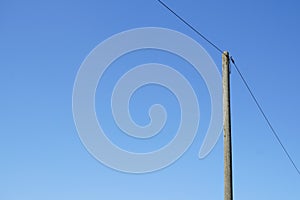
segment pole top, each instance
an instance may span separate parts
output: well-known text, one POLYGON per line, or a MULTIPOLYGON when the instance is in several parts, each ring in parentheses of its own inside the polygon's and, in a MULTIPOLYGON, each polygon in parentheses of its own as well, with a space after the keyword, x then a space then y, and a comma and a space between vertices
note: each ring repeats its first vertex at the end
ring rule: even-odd
POLYGON ((223 53, 225 56, 229 56, 229 52, 227 51, 223 51, 223 53))

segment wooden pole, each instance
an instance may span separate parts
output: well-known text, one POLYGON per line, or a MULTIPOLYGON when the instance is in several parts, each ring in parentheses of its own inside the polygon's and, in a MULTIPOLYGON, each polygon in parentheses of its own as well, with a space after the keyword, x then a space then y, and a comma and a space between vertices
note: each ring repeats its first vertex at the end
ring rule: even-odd
POLYGON ((226 50, 222 55, 222 68, 223 90, 223 120, 224 144, 224 200, 233 200, 233 196, 232 175, 232 163, 231 130, 231 124, 230 103, 230 79, 229 58, 229 54, 226 50))

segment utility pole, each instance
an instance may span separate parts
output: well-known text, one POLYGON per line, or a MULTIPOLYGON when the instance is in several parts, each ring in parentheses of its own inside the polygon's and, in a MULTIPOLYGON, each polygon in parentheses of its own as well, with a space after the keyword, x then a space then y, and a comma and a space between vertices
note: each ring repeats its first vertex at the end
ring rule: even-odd
POLYGON ((229 58, 229 54, 226 50, 222 55, 222 70, 223 92, 223 121, 224 143, 224 200, 233 200, 233 194, 232 173, 232 163, 231 130, 231 124, 230 103, 230 75, 229 62, 230 64, 229 58))

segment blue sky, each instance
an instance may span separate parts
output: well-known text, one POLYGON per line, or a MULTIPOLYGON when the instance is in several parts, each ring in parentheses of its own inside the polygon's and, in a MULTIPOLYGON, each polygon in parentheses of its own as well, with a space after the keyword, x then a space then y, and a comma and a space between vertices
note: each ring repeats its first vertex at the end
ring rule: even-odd
MULTIPOLYGON (((191 37, 203 46, 221 69, 221 55, 165 9, 156 0, 104 1, 27 1, 1 0, 0 5, 0 89, 1 93, 0 132, 1 136, 0 145, 0 199, 6 200, 65 199, 170 199, 174 200, 213 199, 223 199, 223 142, 221 137, 210 155, 201 161, 197 157, 209 120, 209 98, 202 79, 184 70, 197 88, 197 94, 200 103, 201 119, 197 137, 187 152, 174 164, 157 172, 139 175, 128 174, 115 171, 105 166, 92 157, 86 150, 79 139, 73 120, 72 111, 72 94, 75 77, 82 62, 91 50, 102 41, 119 32, 134 28, 150 26, 164 27, 179 31, 191 37)), ((300 111, 299 78, 299 54, 300 38, 299 15, 300 3, 294 0, 280 1, 183 1, 164 0, 167 4, 196 28, 222 48, 228 50, 235 59, 284 144, 299 168, 300 166, 299 143, 300 139, 299 116, 300 111)), ((232 69, 231 77, 234 184, 234 195, 236 199, 300 199, 300 177, 291 165, 263 119, 235 70, 232 69)), ((142 51, 134 55, 140 62, 159 61, 172 65, 180 62, 167 55, 157 56, 157 52, 142 51)), ((132 107, 133 115, 142 124, 148 120, 136 111, 144 106, 141 102, 151 103, 146 96, 136 92, 136 108, 132 107)), ((120 137, 111 137, 114 142, 131 150, 139 150, 139 143, 128 143, 120 137)), ((172 116, 166 128, 174 129, 173 123, 178 122, 177 111, 171 106, 172 116)), ((161 95, 159 101, 173 101, 172 96, 156 89, 161 95)), ((170 136, 153 142, 159 146, 168 140, 170 136)), ((129 66, 132 62, 129 57, 124 63, 129 66)), ((109 127, 110 120, 105 117, 104 122, 109 127)), ((154 146, 142 146, 147 150, 154 146)), ((154 88, 146 88, 144 92, 152 90, 154 88)))

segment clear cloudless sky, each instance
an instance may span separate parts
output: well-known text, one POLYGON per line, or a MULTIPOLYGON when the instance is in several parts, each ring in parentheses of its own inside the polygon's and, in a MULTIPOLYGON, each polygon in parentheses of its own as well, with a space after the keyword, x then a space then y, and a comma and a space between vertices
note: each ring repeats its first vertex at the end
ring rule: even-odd
MULTIPOLYGON (((110 169, 99 162, 88 153, 78 137, 72 114, 72 91, 76 74, 82 62, 91 50, 102 41, 119 32, 138 27, 155 26, 177 30, 191 37, 203 46, 221 69, 221 55, 164 8, 155 0, 97 0, 38 1, 0 0, 0 141, 0 200, 51 200, 55 199, 92 200, 100 199, 161 200, 215 200, 223 198, 223 141, 221 137, 212 152, 203 160, 198 160, 198 152, 208 125, 210 103, 206 88, 201 77, 194 76, 187 65, 176 59, 158 52, 142 51, 123 59, 113 66, 116 73, 119 65, 130 66, 154 61, 176 66, 192 80, 192 85, 196 87, 200 105, 201 118, 199 131, 195 140, 187 152, 174 164, 160 171, 139 175, 127 174, 110 169)), ((299 62, 300 30, 300 2, 295 0, 277 1, 265 0, 240 1, 234 0, 222 1, 184 0, 178 1, 164 0, 167 4, 196 28, 223 49, 230 52, 249 84, 297 166, 300 167, 300 129, 299 125, 300 101, 300 66, 299 62)), ((263 119, 237 73, 233 68, 231 76, 234 188, 235 199, 251 200, 256 199, 267 200, 300 199, 300 177, 289 161, 263 119)), ((166 137, 144 146, 137 142, 131 142, 121 136, 109 136, 114 143, 134 151, 152 150, 170 140, 167 127, 170 133, 178 126, 178 111, 171 106, 168 111, 173 112, 164 133, 166 137)), ((143 102, 154 97, 140 94, 156 91, 161 102, 168 105, 168 99, 176 105, 176 100, 166 91, 150 87, 137 92, 132 102, 132 114, 139 124, 147 123, 143 102)), ((108 129, 115 130, 109 116, 104 115, 103 124, 108 129)), ((98 88, 97 99, 101 100, 101 89, 106 89, 105 85, 98 88)), ((101 104, 97 104, 98 117, 102 117, 101 104)), ((105 77, 111 85, 114 79, 105 77)))

